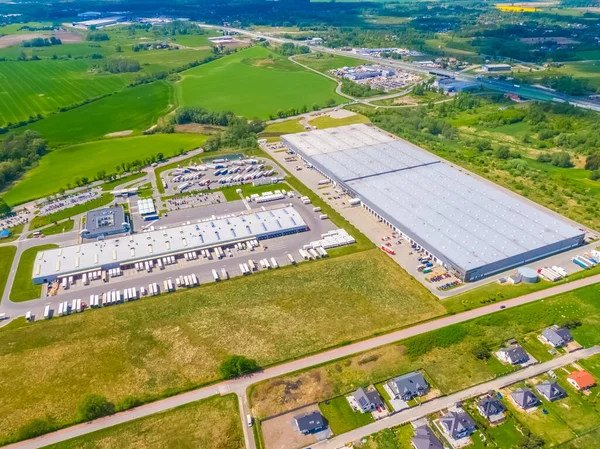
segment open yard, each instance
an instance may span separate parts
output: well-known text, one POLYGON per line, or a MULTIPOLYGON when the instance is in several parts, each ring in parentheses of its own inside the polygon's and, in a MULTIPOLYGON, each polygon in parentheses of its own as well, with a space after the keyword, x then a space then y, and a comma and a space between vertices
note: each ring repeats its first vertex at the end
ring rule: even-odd
POLYGON ((358 411, 354 411, 344 395, 319 403, 320 411, 327 421, 332 432, 337 435, 347 432, 354 429, 371 423, 374 421, 371 413, 362 413, 358 411))
POLYGON ((50 116, 45 119, 29 125, 25 129, 31 129, 40 133, 50 146, 81 143, 88 141, 101 139, 110 133, 125 131, 131 131, 138 134, 156 123, 159 117, 163 116, 169 113, 173 86, 169 82, 159 81, 150 84, 146 84, 127 89, 78 108, 50 116))
MULTIPOLYGON (((0 440, 5 440, 30 419, 51 416, 59 425, 72 422, 79 399, 86 393, 100 393, 116 404, 129 394, 147 400, 219 379, 218 368, 228 354, 239 354, 255 359, 263 366, 279 362, 436 316, 444 311, 434 298, 378 249, 230 280, 218 285, 210 284, 193 289, 52 320, 0 332, 0 395, 4 398, 0 405, 0 440)), ((23 277, 23 288, 31 289, 30 278, 23 277)), ((23 273, 30 274, 34 256, 23 273)))
POLYGON ((42 157, 37 167, 27 173, 24 178, 8 191, 4 196, 5 201, 12 205, 43 197, 57 192, 62 188, 67 188, 69 184, 75 186, 75 179, 87 177, 92 181, 100 170, 104 170, 108 173, 115 173, 117 165, 143 159, 161 152, 166 157, 170 157, 184 150, 189 150, 199 147, 205 142, 206 138, 201 135, 185 134, 156 134, 154 135, 96 141, 83 144, 70 146, 55 150, 42 157))
POLYGON ((279 110, 287 111, 291 108, 299 109, 306 105, 309 109, 314 104, 324 107, 328 100, 338 103, 344 99, 335 93, 335 83, 290 62, 286 58, 263 47, 258 46, 243 50, 210 63, 182 72, 183 79, 177 84, 179 104, 187 106, 198 106, 217 111, 231 111, 249 118, 267 119, 271 115, 275 116, 279 110))
POLYGON ((226 396, 216 396, 173 409, 165 412, 150 416, 95 432, 60 443, 47 446, 47 449, 98 449, 105 448, 118 449, 141 448, 164 449, 170 448, 187 449, 244 449, 244 441, 238 411, 238 405, 236 396, 231 394, 226 396))
POLYGON ((30 117, 57 111, 59 108, 69 106, 87 99, 102 96, 122 89, 127 85, 128 77, 123 75, 99 75, 88 72, 90 64, 89 60, 41 60, 39 61, 6 61, 0 64, 0 126, 25 120, 30 117))
POLYGON ((10 294, 10 299, 14 302, 19 302, 39 298, 41 295, 41 285, 34 285, 31 280, 32 276, 35 259, 39 251, 57 248, 57 245, 51 244, 32 247, 24 251, 21 255, 10 294))
POLYGON ((2 297, 8 278, 9 273, 16 253, 16 246, 8 245, 6 246, 1 246, 0 249, 0 298, 2 297))
POLYGON ((570 319, 580 319, 584 324, 573 331, 575 340, 587 346, 600 343, 600 333, 598 326, 600 318, 600 305, 596 302, 597 287, 592 286, 539 302, 508 310, 411 338, 396 344, 386 346, 312 369, 263 382, 254 386, 250 394, 252 409, 258 416, 266 417, 318 401, 323 401, 352 391, 358 387, 377 383, 419 369, 427 375, 442 394, 448 394, 491 379, 509 371, 511 367, 502 365, 493 357, 487 361, 478 359, 474 354, 474 349, 484 343, 491 349, 498 349, 501 343, 512 337, 520 338, 524 335, 544 328, 555 323, 561 324, 570 319))

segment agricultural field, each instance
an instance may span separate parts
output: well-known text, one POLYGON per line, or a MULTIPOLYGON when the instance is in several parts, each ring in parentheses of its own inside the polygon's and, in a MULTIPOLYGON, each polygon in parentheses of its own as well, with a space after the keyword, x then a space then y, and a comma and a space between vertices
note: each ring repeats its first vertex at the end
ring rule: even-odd
POLYGON ((39 114, 46 115, 51 112, 57 112, 59 108, 67 107, 91 98, 100 97, 123 89, 128 83, 129 75, 99 75, 88 72, 90 62, 85 60, 41 60, 37 61, 17 62, 7 61, 0 64, 0 126, 27 120, 31 116, 35 117, 39 114))
POLYGON ((56 248, 59 246, 52 244, 36 246, 26 249, 21 255, 13 284, 11 289, 10 296, 11 301, 16 302, 21 302, 39 298, 41 295, 41 285, 34 285, 31 280, 32 276, 35 259, 39 251, 41 251, 56 248))
POLYGON ((299 109, 306 105, 309 109, 314 104, 324 107, 329 100, 336 104, 344 99, 335 93, 335 83, 305 69, 289 61, 284 57, 263 47, 258 46, 243 50, 210 63, 182 72, 183 79, 177 84, 178 104, 186 106, 197 106, 216 111, 231 111, 249 118, 268 119, 270 115, 275 116, 279 110, 287 111, 291 108, 299 109))
POLYGON ((139 134, 157 122, 159 118, 167 114, 171 108, 173 88, 172 84, 165 81, 158 81, 130 88, 77 108, 58 114, 53 115, 27 126, 23 129, 31 129, 40 133, 50 146, 73 144, 104 138, 109 134, 130 131, 130 134, 139 134))
POLYGON ((4 194, 5 201, 12 205, 19 204, 58 192, 62 188, 66 188, 70 185, 74 186, 76 178, 88 177, 92 181, 98 172, 103 170, 107 173, 114 173, 117 166, 136 160, 143 160, 147 157, 159 153, 163 153, 164 157, 170 157, 184 151, 196 148, 204 143, 206 138, 200 135, 184 134, 157 134, 148 136, 128 137, 110 140, 103 140, 65 147, 50 152, 41 159, 38 166, 27 173, 25 177, 4 194))
POLYGON ((0 246, 0 301, 3 294, 8 278, 16 252, 16 246, 10 245, 6 245, 4 246, 0 246))
POLYGON ((182 67, 187 64, 196 61, 201 61, 214 53, 210 50, 180 49, 182 50, 159 50, 141 51, 136 53, 126 54, 126 58, 134 59, 140 62, 143 70, 150 73, 153 73, 175 69, 182 67))
POLYGON ((47 449, 92 449, 111 448, 116 449, 143 448, 164 449, 175 447, 181 449, 244 449, 244 441, 238 411, 238 403, 235 395, 231 394, 226 396, 216 396, 143 418, 122 424, 59 443, 47 446, 47 449))
POLYGON ((589 346, 600 343, 600 306, 595 299, 597 287, 591 286, 538 302, 500 312, 410 338, 395 344, 389 345, 299 372, 262 382, 252 387, 249 395, 253 411, 257 416, 264 418, 308 404, 322 401, 348 393, 360 386, 375 384, 418 369, 425 373, 441 394, 449 394, 492 379, 509 371, 511 367, 503 365, 494 357, 484 360, 477 358, 473 351, 483 343, 491 350, 498 349, 503 342, 514 337, 521 341, 526 334, 537 332, 552 324, 560 324, 572 319, 581 320, 582 326, 572 331, 575 340, 585 346, 589 346))
MULTIPOLYGON (((5 399, 0 406, 0 440, 5 440, 30 419, 51 416, 59 426, 71 423, 80 397, 86 393, 102 394, 116 404, 129 394, 146 401, 219 379, 218 368, 227 355, 238 354, 256 359, 260 365, 265 366, 433 317, 443 312, 436 299, 377 249, 351 255, 290 267, 193 289, 52 320, 0 332, 0 393, 5 399)), ((22 287, 30 289, 31 266, 27 266, 28 284, 22 287)))

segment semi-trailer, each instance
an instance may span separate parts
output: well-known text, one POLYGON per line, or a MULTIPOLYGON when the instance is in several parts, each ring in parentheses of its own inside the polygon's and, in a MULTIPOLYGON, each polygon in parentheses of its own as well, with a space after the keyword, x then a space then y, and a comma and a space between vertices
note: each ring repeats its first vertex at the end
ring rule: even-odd
POLYGON ((165 279, 163 283, 165 293, 166 292, 170 292, 170 288, 169 287, 167 279, 166 281, 165 279))
POLYGON ((279 268, 279 266, 275 258, 273 257, 271 257, 271 264, 273 268, 279 268))
POLYGON ((310 256, 305 250, 301 249, 300 248, 299 252, 301 256, 304 260, 309 260, 310 258, 310 256))
POLYGON ((77 299, 73 299, 71 303, 71 311, 76 312, 77 306, 77 299))
POLYGON ((243 274, 251 274, 251 271, 248 265, 249 264, 243 263, 244 272, 246 272, 243 274))
POLYGON ((257 271, 257 267, 253 260, 251 259, 249 259, 248 262, 248 267, 249 267, 251 271, 257 271))
POLYGON ((195 274, 193 272, 190 276, 191 282, 193 286, 195 286, 199 285, 199 282, 195 274))
POLYGON ((288 259, 293 266, 294 264, 295 266, 296 262, 293 256, 289 253, 287 255, 288 259))
POLYGON ((574 257, 570 259, 577 265, 584 269, 589 269, 589 266, 582 261, 577 258, 578 257, 574 257))
POLYGON ((270 269, 271 267, 270 263, 269 263, 268 259, 265 258, 264 260, 265 266, 265 268, 270 269))
POLYGON ((44 319, 50 319, 50 305, 46 305, 44 311, 44 319))
POLYGON ((172 280, 170 278, 167 280, 168 290, 169 291, 174 291, 175 289, 173 285, 172 280))
POLYGON ((59 316, 63 316, 64 314, 64 303, 62 302, 59 303, 58 314, 59 316))
POLYGON ((82 311, 81 299, 77 299, 76 302, 76 312, 78 313, 82 311))
POLYGON ((155 283, 157 282, 153 283, 154 294, 157 295, 159 294, 159 291, 157 283, 155 283))
POLYGON ((214 269, 212 269, 212 271, 213 277, 215 282, 219 281, 219 279, 220 279, 218 274, 216 270, 214 269))
POLYGON ((311 255, 312 257, 316 259, 320 258, 320 256, 318 252, 312 248, 311 247, 308 251, 311 255))
POLYGON ((242 263, 240 263, 239 266, 240 270, 243 275, 246 275, 246 272, 244 267, 242 263))
POLYGON ((595 266, 594 265, 594 263, 585 257, 580 255, 578 255, 577 258, 588 266, 591 267, 595 266))
POLYGON ((189 288, 190 286, 190 284, 189 279, 187 275, 183 275, 185 276, 183 277, 185 286, 189 288))

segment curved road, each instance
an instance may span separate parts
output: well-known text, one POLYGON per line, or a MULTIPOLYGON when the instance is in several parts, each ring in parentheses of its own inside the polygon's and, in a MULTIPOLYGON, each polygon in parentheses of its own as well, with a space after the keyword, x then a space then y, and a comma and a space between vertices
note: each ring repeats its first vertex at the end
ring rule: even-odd
MULTIPOLYGON (((236 393, 240 404, 240 416, 246 440, 246 449, 256 449, 251 429, 247 425, 245 416, 250 412, 247 400, 247 388, 252 384, 298 371, 395 342, 417 335, 498 312, 500 308, 499 303, 487 306, 423 323, 383 335, 272 367, 257 373, 195 390, 151 403, 107 417, 70 427, 29 440, 7 446, 12 449, 27 449, 38 448, 150 415, 218 394, 236 393)), ((586 278, 577 280, 502 302, 502 307, 512 308, 600 282, 600 274, 586 278)))

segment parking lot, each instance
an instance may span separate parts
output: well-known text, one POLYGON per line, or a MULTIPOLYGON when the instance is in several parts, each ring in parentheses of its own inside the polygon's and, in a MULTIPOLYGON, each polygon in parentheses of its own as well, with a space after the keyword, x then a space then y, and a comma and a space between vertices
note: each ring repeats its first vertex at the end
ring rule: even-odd
POLYGON ((40 206, 39 213, 40 216, 44 216, 82 204, 84 204, 97 198, 102 194, 102 188, 95 188, 87 191, 75 193, 59 199, 49 201, 40 206))
MULTIPOLYGON (((119 292, 120 302, 124 302, 126 297, 132 297, 131 293, 134 288, 136 300, 144 297, 140 293, 145 290, 146 296, 151 295, 152 285, 156 284, 158 294, 181 289, 192 288, 196 282, 191 282, 194 275, 200 285, 208 283, 225 282, 234 277, 256 275, 263 271, 276 270, 283 266, 291 264, 290 256, 294 259, 294 263, 300 263, 305 260, 300 253, 301 249, 310 242, 320 239, 322 235, 336 229, 331 221, 319 219, 319 212, 313 212, 311 204, 304 205, 297 196, 286 201, 279 200, 272 204, 259 206, 267 209, 292 204, 298 211, 309 227, 307 231, 275 238, 258 241, 255 247, 245 242, 243 246, 229 245, 221 245, 222 255, 216 255, 213 248, 206 257, 201 251, 191 250, 185 253, 173 255, 174 261, 165 261, 163 256, 157 256, 152 267, 143 266, 136 268, 135 264, 123 264, 119 273, 107 271, 106 281, 103 280, 103 273, 84 282, 83 276, 74 276, 71 283, 67 277, 67 288, 63 288, 63 282, 58 282, 58 288, 54 296, 47 296, 50 286, 44 285, 42 299, 31 301, 31 309, 34 319, 42 319, 47 305, 53 316, 57 316, 61 302, 68 304, 67 313, 73 313, 72 301, 81 300, 83 310, 92 306, 92 301, 97 295, 102 307, 102 298, 107 295, 119 292), (250 272, 243 275, 244 263, 250 272), (174 289, 167 288, 169 279, 174 289)), ((209 208, 188 209, 197 213, 209 208)), ((243 208, 243 203, 239 200, 238 205, 243 208)), ((161 229, 154 221, 155 229, 161 229)), ((212 216, 205 213, 202 217, 212 216)), ((317 258, 309 254, 308 258, 317 258)))
POLYGON ((245 184, 259 182, 269 183, 269 179, 281 177, 283 172, 277 164, 271 160, 246 158, 229 160, 221 159, 206 163, 179 167, 163 172, 161 176, 166 195, 171 196, 186 192, 201 191, 245 184))

